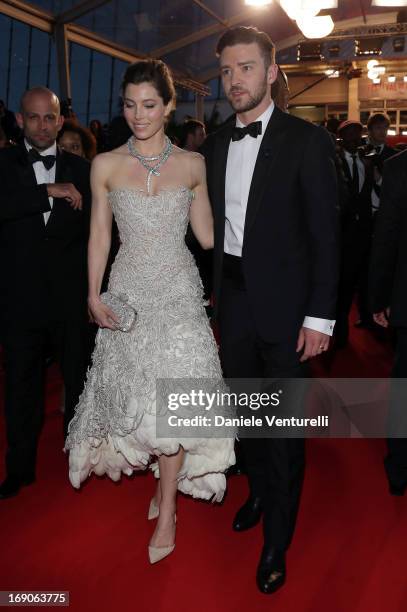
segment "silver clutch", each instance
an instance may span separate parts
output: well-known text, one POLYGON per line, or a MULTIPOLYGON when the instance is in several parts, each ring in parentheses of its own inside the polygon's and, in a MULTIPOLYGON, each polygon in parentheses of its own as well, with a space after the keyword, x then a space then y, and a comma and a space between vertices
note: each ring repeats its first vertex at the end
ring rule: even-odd
POLYGON ((117 329, 118 331, 127 332, 133 328, 137 318, 137 314, 133 307, 124 301, 126 296, 117 296, 108 291, 100 294, 100 300, 113 311, 118 320, 117 329))

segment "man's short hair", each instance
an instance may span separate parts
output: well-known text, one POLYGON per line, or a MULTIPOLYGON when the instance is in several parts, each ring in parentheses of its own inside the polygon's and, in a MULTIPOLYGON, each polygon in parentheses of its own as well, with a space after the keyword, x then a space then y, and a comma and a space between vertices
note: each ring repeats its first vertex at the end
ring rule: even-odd
POLYGON ((194 134, 198 128, 205 129, 205 124, 197 119, 191 118, 186 119, 182 126, 181 132, 180 145, 182 149, 185 145, 189 134, 194 134))
POLYGON ((249 26, 237 26, 226 31, 219 40, 216 47, 216 54, 218 58, 226 47, 234 46, 240 44, 250 44, 255 43, 259 46, 266 68, 275 63, 275 46, 268 34, 259 30, 255 27, 249 26))
POLYGON ((385 124, 388 127, 390 127, 390 121, 389 116, 383 113, 375 113, 369 117, 367 124, 367 129, 369 130, 376 125, 383 124, 381 125, 385 124))

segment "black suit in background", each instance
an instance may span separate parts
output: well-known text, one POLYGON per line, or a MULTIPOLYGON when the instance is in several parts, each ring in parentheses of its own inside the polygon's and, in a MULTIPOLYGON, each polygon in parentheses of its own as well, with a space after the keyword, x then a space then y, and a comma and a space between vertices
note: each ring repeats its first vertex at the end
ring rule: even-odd
MULTIPOLYGON (((397 341, 395 361, 392 376, 396 378, 407 378, 407 151, 393 157, 385 162, 380 206, 376 219, 370 267, 369 286, 370 308, 373 313, 381 312, 390 306, 390 323, 396 330, 397 341)), ((407 438, 393 437, 388 440, 388 455, 384 462, 391 487, 397 490, 404 490, 407 484, 407 438)), ((405 398, 401 405, 397 400, 392 403, 390 417, 390 428, 399 428, 398 434, 400 435, 400 425, 406 424, 407 408, 405 398)))
MULTIPOLYGON (((382 177, 385 162, 392 157, 397 154, 397 150, 387 145, 384 145, 380 153, 372 157, 372 161, 373 167, 376 168, 380 176, 382 177)), ((381 195, 381 185, 377 184, 376 180, 374 180, 373 189, 379 199, 380 199, 381 195)), ((373 228, 377 211, 373 209, 373 228)))
POLYGON ((372 229, 372 203, 371 196, 373 185, 373 165, 368 161, 362 159, 365 170, 365 179, 361 189, 356 190, 352 178, 352 173, 342 150, 337 157, 337 162, 342 171, 347 187, 347 199, 341 203, 341 259, 340 278, 338 294, 337 320, 335 334, 339 345, 344 345, 348 342, 349 328, 348 319, 355 293, 359 292, 359 309, 362 320, 367 317, 368 309, 366 293, 368 260, 369 259, 372 229))
POLYGON ((385 162, 392 157, 397 154, 397 150, 385 144, 382 149, 381 152, 377 155, 377 159, 375 163, 381 173, 383 173, 383 169, 384 165, 385 162))
MULTIPOLYGON (((213 208, 215 225, 214 274, 215 312, 219 322, 221 359, 224 375, 228 378, 282 378, 307 377, 308 369, 296 351, 297 338, 305 316, 335 319, 336 290, 338 271, 337 196, 333 143, 325 131, 274 108, 260 147, 252 179, 246 214, 242 258, 224 255, 225 215, 225 181, 228 152, 234 122, 225 125, 216 133, 208 137, 202 149, 206 160, 209 195, 213 208)), ((264 508, 264 540, 267 547, 286 550, 292 538, 300 499, 304 469, 304 439, 242 439, 252 497, 261 497, 264 508)))
POLYGON ((46 225, 42 214, 51 210, 45 185, 37 185, 34 170, 27 157, 27 151, 23 145, 0 151, 0 330, 3 347, 5 371, 5 405, 8 449, 6 459, 7 475, 28 481, 35 473, 36 449, 41 426, 44 400, 44 348, 52 345, 60 363, 65 386, 65 432, 82 389, 88 356, 87 289, 87 244, 89 231, 90 207, 89 163, 81 158, 66 152, 57 153, 55 183, 73 183, 83 197, 83 211, 73 210, 67 201, 54 199, 52 211, 46 225))

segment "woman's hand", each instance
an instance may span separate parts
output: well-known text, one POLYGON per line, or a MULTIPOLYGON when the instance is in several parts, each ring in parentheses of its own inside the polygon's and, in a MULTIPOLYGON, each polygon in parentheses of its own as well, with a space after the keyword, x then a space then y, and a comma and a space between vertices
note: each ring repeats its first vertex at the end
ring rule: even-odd
POLYGON ((98 298, 88 298, 88 306, 95 323, 102 328, 107 328, 113 330, 117 330, 118 324, 118 320, 114 312, 98 298))

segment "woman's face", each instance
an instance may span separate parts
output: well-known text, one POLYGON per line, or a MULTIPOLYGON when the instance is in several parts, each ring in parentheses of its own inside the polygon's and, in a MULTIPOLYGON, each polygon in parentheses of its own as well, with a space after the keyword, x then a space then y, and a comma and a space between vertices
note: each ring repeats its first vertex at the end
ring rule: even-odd
POLYGON ((74 132, 67 131, 63 133, 58 142, 59 146, 64 150, 82 157, 86 157, 84 152, 80 135, 74 132))
POLYGON ((163 100, 158 93, 156 89, 151 83, 146 82, 138 84, 128 84, 124 93, 124 116, 130 128, 137 139, 146 140, 150 138, 164 128, 166 117, 170 111, 170 104, 165 106, 163 100))

